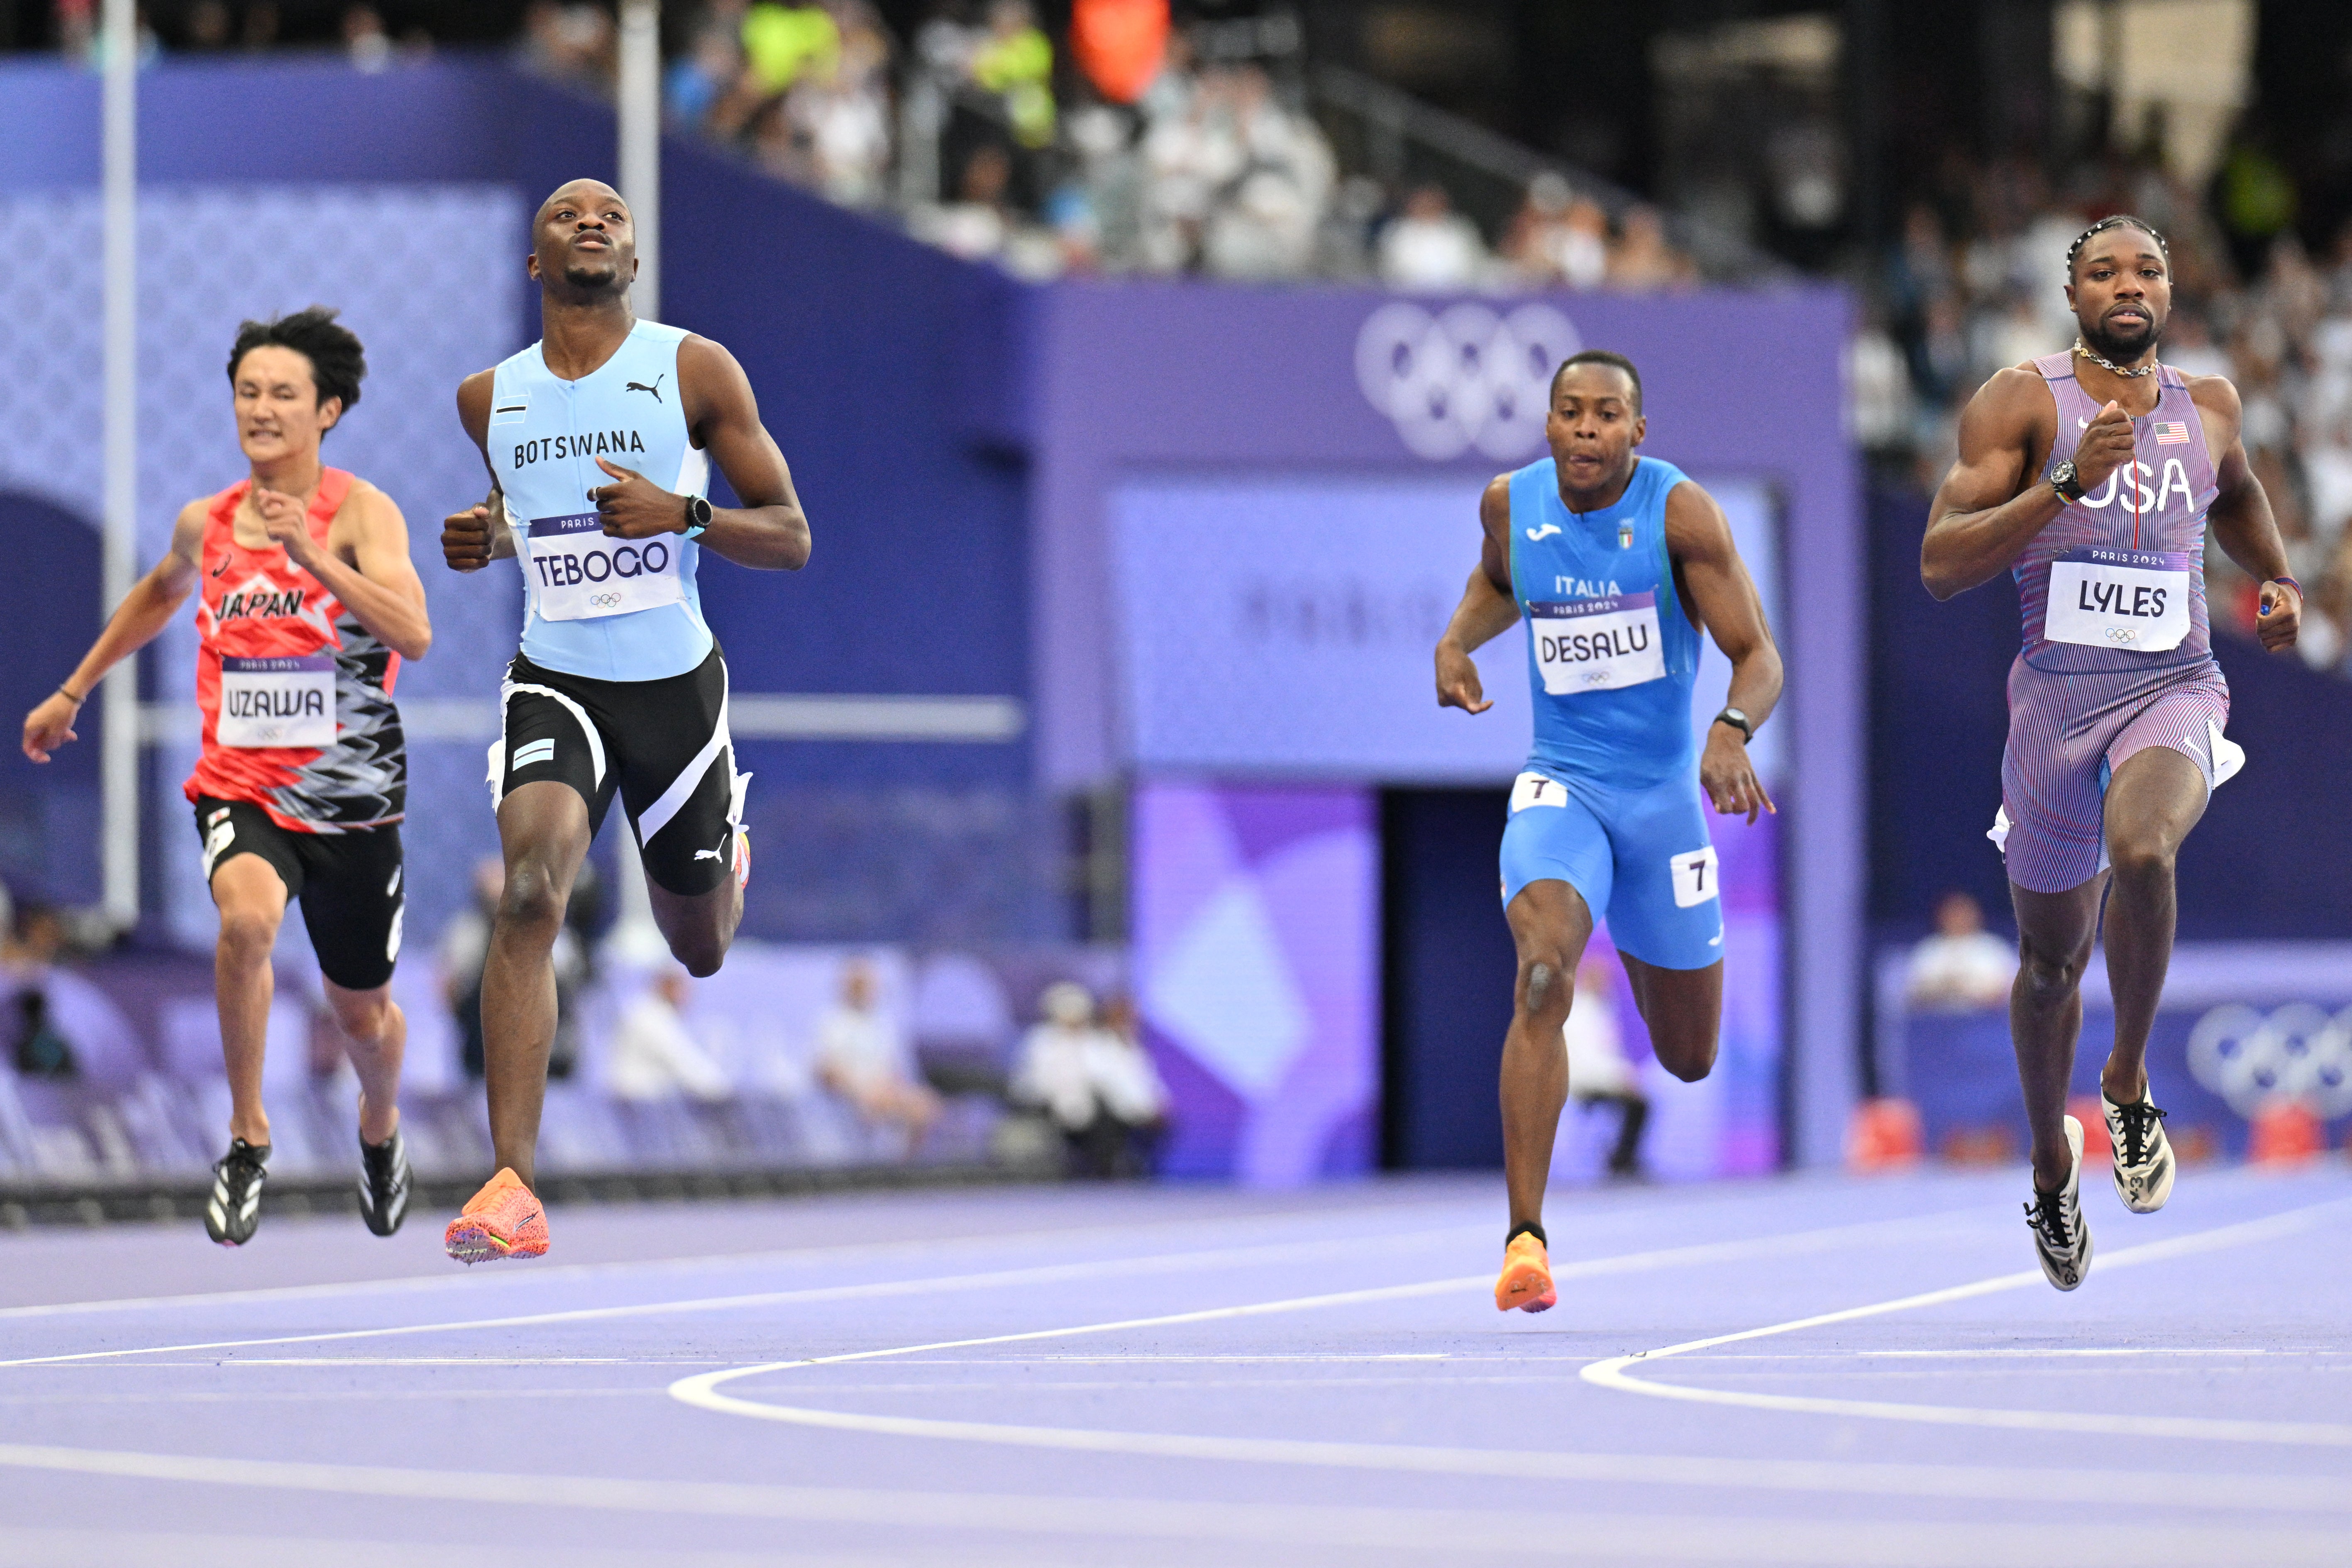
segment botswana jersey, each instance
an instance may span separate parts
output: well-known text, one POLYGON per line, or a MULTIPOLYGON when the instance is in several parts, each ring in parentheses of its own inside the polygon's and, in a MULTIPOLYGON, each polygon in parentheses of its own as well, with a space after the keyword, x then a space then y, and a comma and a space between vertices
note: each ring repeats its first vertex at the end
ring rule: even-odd
POLYGON ((683 496, 708 493, 708 457, 692 443, 680 404, 677 358, 685 330, 640 320, 605 363, 576 381, 562 381, 549 369, 538 342, 496 367, 486 449, 502 494, 527 598, 521 652, 541 668, 598 679, 633 681, 670 678, 698 668, 714 644, 700 610, 695 574, 701 547, 677 532, 632 541, 604 536, 590 490, 616 482, 597 465, 600 458, 643 475, 655 485, 683 496))
MULTIPOLYGON (((332 835, 394 823, 404 815, 405 756, 400 721, 392 699, 400 657, 364 628, 328 589, 274 542, 251 550, 235 539, 234 519, 252 486, 248 479, 217 493, 209 503, 199 563, 197 700, 202 718, 202 754, 184 790, 186 797, 252 802, 286 830, 332 835)), ((320 545, 354 481, 350 472, 326 468, 305 521, 320 545)))

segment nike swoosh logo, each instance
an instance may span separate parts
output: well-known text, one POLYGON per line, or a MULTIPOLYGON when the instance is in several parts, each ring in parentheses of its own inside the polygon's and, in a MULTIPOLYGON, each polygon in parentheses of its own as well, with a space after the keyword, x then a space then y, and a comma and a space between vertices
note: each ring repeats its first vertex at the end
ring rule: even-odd
POLYGON ((1559 525, 1547 523, 1538 529, 1529 529, 1525 531, 1526 536, 1530 542, 1538 542, 1563 531, 1559 525))
POLYGON ((1719 932, 1717 935, 1710 939, 1707 945, 1720 945, 1723 940, 1722 936, 1719 932))
POLYGON ((224 574, 229 562, 225 559, 209 575, 214 578, 217 578, 224 574))

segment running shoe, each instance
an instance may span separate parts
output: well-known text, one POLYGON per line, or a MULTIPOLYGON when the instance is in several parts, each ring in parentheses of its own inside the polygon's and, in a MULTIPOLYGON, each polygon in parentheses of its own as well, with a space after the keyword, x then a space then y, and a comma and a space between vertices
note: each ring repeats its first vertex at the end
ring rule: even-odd
POLYGON ((2118 1104, 2102 1093, 2101 1102, 2114 1155, 2113 1178, 2116 1190, 2126 1206, 2134 1213, 2148 1214, 2163 1207, 2172 1189, 2176 1172, 2175 1162, 2161 1123, 2167 1113, 2153 1105, 2150 1092, 2146 1089, 2137 1104, 2118 1104))
POLYGON ((509 1168, 502 1168, 467 1204, 445 1232, 445 1249, 452 1258, 469 1264, 511 1258, 531 1258, 545 1255, 550 1243, 542 1205, 509 1168))
POLYGON ((404 1135, 397 1127, 390 1138, 382 1144, 373 1145, 361 1139, 362 1170, 359 1188, 362 1218, 373 1235, 388 1237, 398 1232, 411 1194, 412 1171, 405 1154, 404 1135))
POLYGON ((1505 1263, 1494 1290, 1497 1310, 1522 1310, 1532 1313, 1544 1311, 1556 1305, 1557 1296, 1549 1265, 1546 1244, 1531 1233, 1522 1232, 1507 1245, 1505 1263))
POLYGON ((269 1144, 256 1146, 234 1138, 226 1154, 213 1166, 215 1179, 205 1216, 208 1234, 215 1242, 232 1247, 248 1242, 257 1227, 259 1203, 266 1177, 265 1166, 271 1151, 269 1144))
POLYGON ((2063 1121, 2073 1162, 2065 1184, 2056 1193, 2045 1193, 2035 1187, 2032 1201, 2025 1205, 2025 1214, 2043 1272, 2053 1286, 2064 1292, 2076 1289, 2086 1276, 2092 1255, 2092 1241, 2080 1208, 2079 1184, 2083 1161, 2084 1133, 2080 1121, 2069 1115, 2063 1121))

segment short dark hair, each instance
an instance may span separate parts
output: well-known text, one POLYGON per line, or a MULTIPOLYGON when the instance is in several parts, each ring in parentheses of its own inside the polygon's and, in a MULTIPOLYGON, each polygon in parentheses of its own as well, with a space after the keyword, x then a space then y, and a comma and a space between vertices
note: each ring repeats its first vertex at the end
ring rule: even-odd
POLYGON ((2131 227, 2143 231, 2155 240, 2159 253, 2165 259, 2168 268, 2168 246, 2164 236, 2147 221, 2127 214, 2116 214, 2101 218, 2087 228, 2073 241, 2066 255, 2067 278, 2070 284, 2075 280, 2077 258, 2087 242, 2100 233, 2116 228, 2131 227))
POLYGON ((226 368, 233 386, 244 356, 262 346, 283 346, 303 354, 310 364, 319 404, 331 397, 340 398, 346 414, 361 398, 361 384, 367 372, 362 342, 354 333, 336 321, 337 310, 318 305, 265 321, 247 320, 241 324, 226 368))
POLYGON ((1548 391, 1548 401, 1556 397, 1559 380, 1570 369, 1578 364, 1593 363, 1607 365, 1622 371, 1632 383, 1633 410, 1637 416, 1642 412, 1643 394, 1641 375, 1633 362, 1620 353, 1601 349, 1586 349, 1570 355, 1556 369, 1548 391))

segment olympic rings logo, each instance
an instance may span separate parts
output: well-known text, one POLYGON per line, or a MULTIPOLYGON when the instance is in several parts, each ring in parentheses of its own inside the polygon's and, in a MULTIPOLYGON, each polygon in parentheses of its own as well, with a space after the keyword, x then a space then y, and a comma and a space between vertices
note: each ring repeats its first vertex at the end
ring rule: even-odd
POLYGON ((2105 629, 2104 634, 2109 641, 2120 644, 2137 641, 2139 628, 2111 626, 2105 629))
POLYGON ((2187 1043, 2188 1062, 2196 1079, 2225 1100, 2240 1115, 2250 1116, 2270 1100, 2281 1098, 2300 1101, 2325 1121, 2352 1111, 2352 1005, 2332 1016, 2315 1005, 2299 1003, 2278 1007, 2266 1015, 2249 1005, 2232 1004, 2214 1008, 2199 1020, 2187 1043))
POLYGON ((1472 448, 1495 459, 1520 459, 1531 455, 1541 443, 1550 378, 1559 364, 1582 346, 1579 332, 1564 315, 1548 305, 1528 302, 1501 315, 1484 303, 1458 303, 1434 314, 1414 302, 1392 301, 1373 311, 1360 330, 1355 356, 1359 384, 1374 408, 1392 420, 1408 447, 1428 460, 1449 460, 1472 448))
POLYGON ((591 605, 606 607, 618 605, 622 601, 622 595, 616 592, 588 595, 588 602, 591 605))

